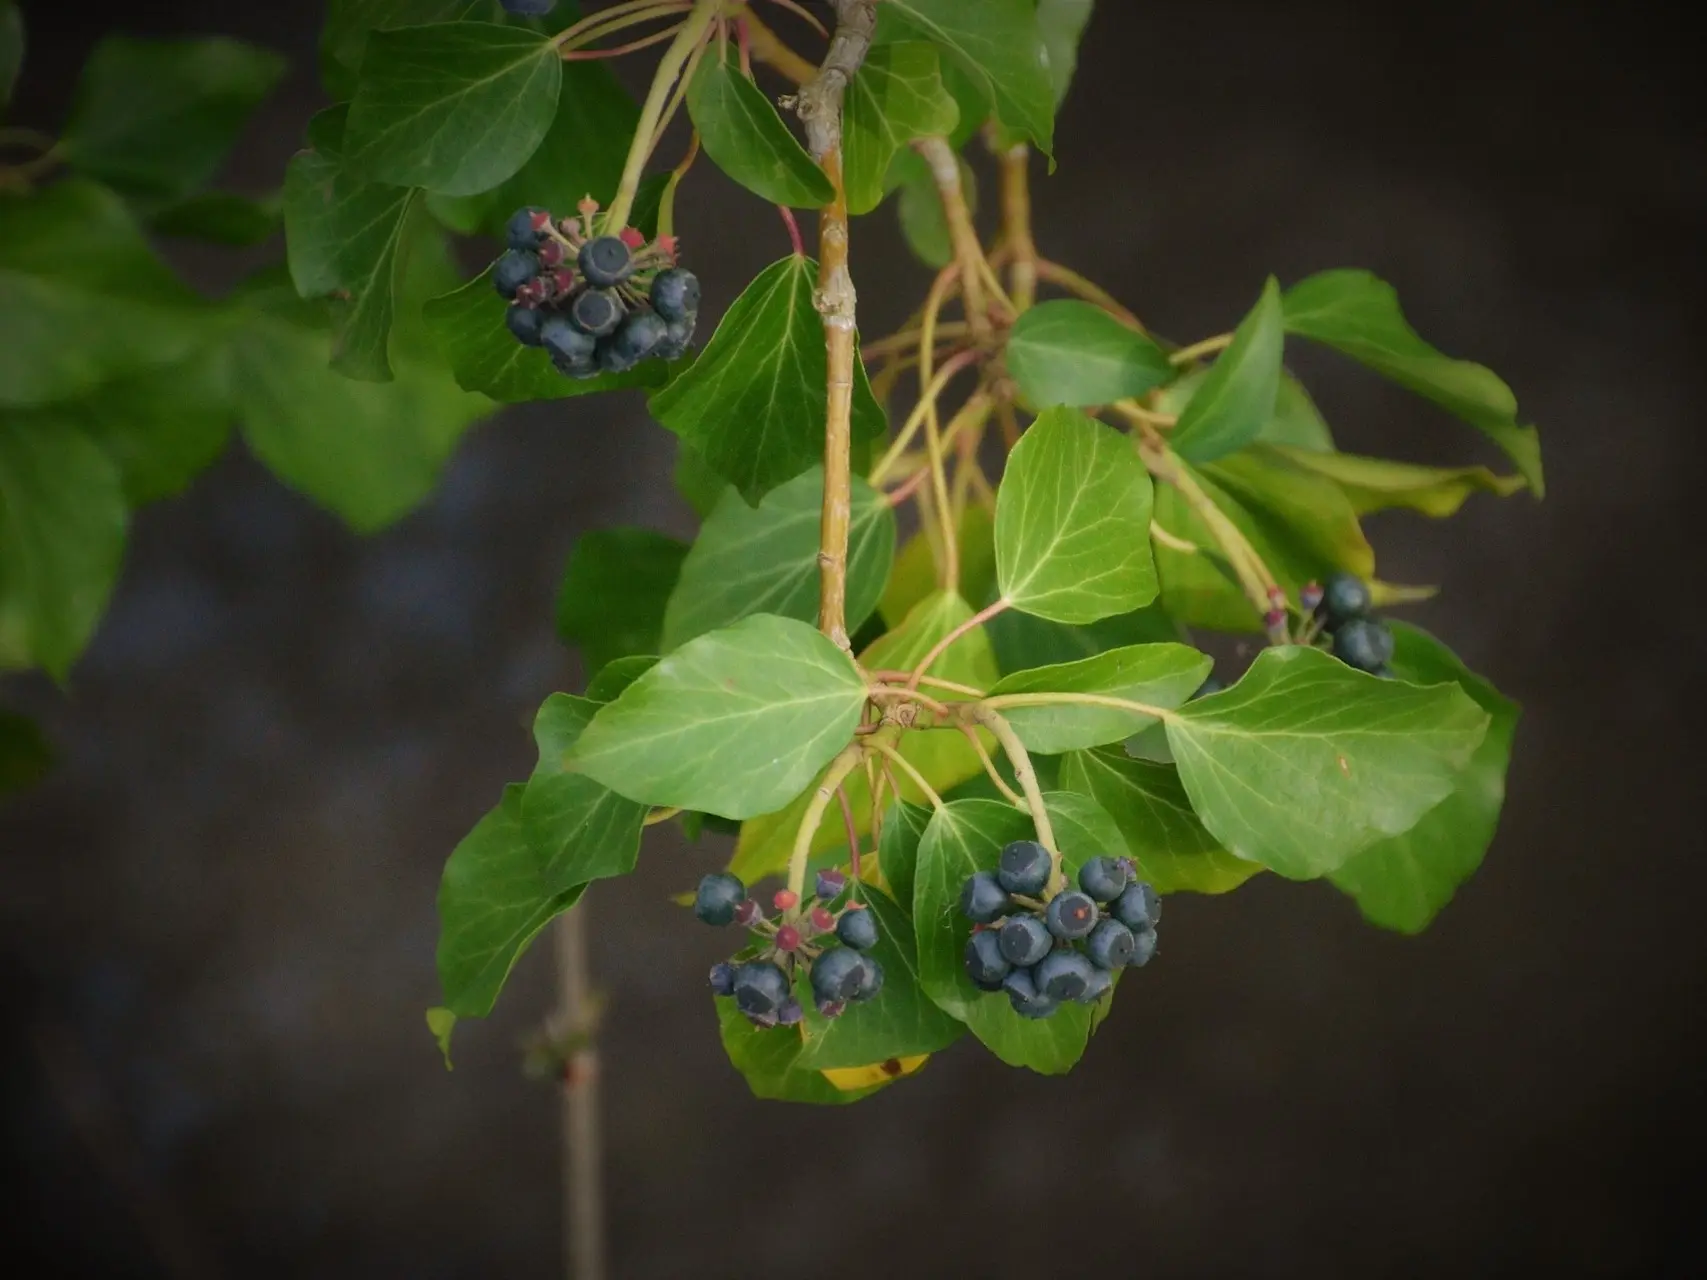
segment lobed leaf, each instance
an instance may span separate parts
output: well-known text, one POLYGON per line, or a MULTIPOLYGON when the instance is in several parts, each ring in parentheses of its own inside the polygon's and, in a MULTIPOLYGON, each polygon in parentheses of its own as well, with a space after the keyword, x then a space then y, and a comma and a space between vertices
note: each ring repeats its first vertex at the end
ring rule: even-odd
POLYGON ((741 70, 736 60, 718 57, 714 48, 711 55, 702 59, 691 80, 686 97, 688 111, 707 155, 731 178, 772 204, 814 209, 832 203, 836 194, 829 180, 791 133, 768 98, 741 70))
POLYGON ((844 110, 844 185, 850 214, 861 215, 878 207, 890 188, 889 176, 896 154, 914 139, 950 134, 958 123, 959 108, 943 84, 936 47, 922 42, 903 42, 872 47, 846 91, 844 110))

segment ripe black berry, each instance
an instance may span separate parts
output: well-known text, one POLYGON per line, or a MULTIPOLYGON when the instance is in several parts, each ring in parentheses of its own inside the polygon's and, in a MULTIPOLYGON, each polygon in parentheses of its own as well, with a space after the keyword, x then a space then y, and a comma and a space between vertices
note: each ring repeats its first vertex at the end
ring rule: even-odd
POLYGON ((596 340, 576 327, 568 318, 558 315, 551 315, 543 321, 540 331, 541 344, 549 351, 555 360, 570 363, 590 363, 595 358, 596 340))
POLYGON ((1048 905, 1045 915, 1048 931, 1058 938, 1069 941, 1087 936, 1095 926, 1098 918, 1097 904, 1085 893, 1068 890, 1057 895, 1048 905))
POLYGON ((961 894, 960 907, 963 914, 974 923, 989 924, 1007 914, 1013 906, 1008 894, 999 882, 996 873, 981 870, 968 879, 961 894))
POLYGON ((1002 849, 997 875, 1002 887, 1009 892, 1035 896, 1044 890, 1052 870, 1052 863, 1048 850, 1039 842, 1032 840, 1019 840, 1010 843, 1002 849))
POLYGON ((1159 921, 1160 900, 1149 884, 1135 883, 1128 886, 1110 908, 1113 917, 1134 931, 1151 928, 1159 921))
POLYGON ((580 273, 592 284, 600 288, 610 288, 619 284, 631 274, 633 267, 631 250, 620 237, 607 235, 594 238, 583 245, 579 255, 580 273))
POLYGON ((827 1002, 844 1003, 858 998, 867 980, 863 956, 858 952, 846 947, 831 947, 816 958, 811 967, 810 980, 815 997, 821 1003, 827 1002))
POLYGON ((736 975, 735 966, 725 962, 712 966, 709 976, 710 985, 716 995, 725 997, 734 994, 736 975))
POLYGON ((836 926, 836 934, 843 943, 858 950, 866 950, 875 945, 878 939, 878 929, 873 912, 869 909, 855 909, 850 907, 841 917, 836 926))
POLYGON ((803 1010, 797 999, 790 997, 776 1010, 776 1020, 779 1025, 790 1026, 799 1023, 803 1015, 803 1010))
POLYGON ((657 358, 669 361, 677 360, 686 353, 694 335, 696 321, 696 317, 690 316, 683 320, 673 320, 668 322, 665 340, 654 350, 653 355, 657 358))
POLYGON ((1081 868, 1078 878, 1080 888, 1093 899, 1100 903, 1112 902, 1125 889, 1128 877, 1125 865, 1116 859, 1104 855, 1088 860, 1081 868))
POLYGON ((853 999, 862 1002, 870 1000, 880 992, 883 986, 885 977, 882 965, 871 956, 861 954, 860 979, 858 989, 853 999))
POLYGON ((1133 931, 1134 951, 1129 963, 1131 967, 1141 967, 1153 957, 1157 949, 1158 938, 1154 928, 1147 928, 1133 931))
POLYGON ((650 355, 667 337, 667 324, 652 311, 636 311, 627 316, 616 331, 600 347, 599 355, 601 367, 610 372, 625 372, 650 355))
POLYGON ((1324 585, 1320 608, 1327 628, 1331 632, 1350 620, 1366 616, 1373 604, 1372 594, 1367 584, 1355 575, 1341 572, 1330 576, 1324 585))
POLYGON ((745 898, 745 887, 739 878, 728 872, 716 872, 704 876, 697 889, 694 907, 695 914, 703 922, 717 926, 729 925, 734 919, 736 907, 745 898))
POLYGON ((734 994, 741 1011, 751 1016, 773 1016, 790 996, 788 977, 778 965, 764 961, 751 961, 743 964, 737 969, 734 982, 734 994))
POLYGON ((1089 982, 1086 989, 1078 998, 1081 1003, 1089 1004, 1095 1001, 1108 991, 1113 982, 1110 972, 1104 969, 1092 966, 1089 982))
POLYGON ((847 883, 847 878, 840 870, 827 869, 818 872, 815 884, 816 895, 823 901, 830 902, 840 895, 847 883))
POLYGON ((1103 969, 1115 970, 1130 964, 1135 948, 1133 931, 1116 919, 1105 919, 1097 924, 1086 941, 1086 953, 1092 963, 1103 969))
POLYGON ((1031 970, 1017 967, 1009 973, 1003 983, 1013 1009, 1022 1016, 1035 1019, 1045 1018, 1053 1014, 1059 1007, 1057 1001, 1037 989, 1031 970))
POLYGON ((546 319, 545 315, 536 308, 513 304, 506 310, 506 324, 513 336, 525 346, 542 346, 541 331, 546 319))
POLYGON ((539 207, 529 206, 517 210, 508 221, 506 229, 507 244, 510 249, 527 251, 537 249, 545 237, 543 233, 551 221, 549 211, 539 207))
POLYGON ((654 310, 667 321, 681 321, 697 315, 701 296, 700 284, 695 274, 683 268, 670 268, 658 274, 651 285, 650 297, 654 310))
POLYGON ((1051 951, 1053 944, 1049 929, 1034 916, 1024 915, 1008 917, 999 932, 999 944, 1002 956, 1015 966, 1029 966, 1035 964, 1051 951))
POLYGON ((614 294, 594 289, 588 289, 579 294, 571 304, 570 317, 576 326, 585 333, 595 337, 605 336, 615 330, 623 316, 622 306, 614 294))
POLYGON ((1373 619, 1357 618, 1344 622, 1334 634, 1333 647, 1334 656, 1353 668, 1374 674, 1382 670, 1394 655, 1394 642, 1391 633, 1383 623, 1373 619))
POLYGON ((500 256, 493 267, 492 276, 494 287, 501 297, 513 300, 518 289, 530 281, 539 273, 541 266, 538 256, 531 251, 510 249, 500 256))
POLYGON ((1076 1000, 1083 996, 1091 983, 1092 965, 1086 958, 1075 951, 1064 949, 1052 952, 1037 964, 1033 972, 1033 981, 1036 988, 1054 1000, 1076 1000))
POLYGON ((965 952, 965 962, 967 973, 974 984, 984 991, 999 991, 1012 966, 1002 954, 1000 946, 1000 930, 981 930, 974 933, 969 940, 965 952))

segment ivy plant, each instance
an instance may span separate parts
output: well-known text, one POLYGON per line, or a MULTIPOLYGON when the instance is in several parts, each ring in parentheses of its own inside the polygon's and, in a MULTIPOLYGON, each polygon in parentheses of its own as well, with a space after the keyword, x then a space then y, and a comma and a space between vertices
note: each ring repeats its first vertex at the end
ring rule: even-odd
MULTIPOLYGON (((464 429, 500 404, 621 392, 680 441, 675 482, 702 522, 691 545, 648 528, 589 532, 567 563, 555 619, 585 660, 586 687, 550 695, 534 721, 539 760, 451 850, 439 892, 441 1001, 427 1019, 447 1058, 455 1025, 490 1013, 514 965, 548 923, 638 864, 653 826, 732 843, 727 869, 682 886, 683 907, 734 935, 708 986, 730 1061, 759 1097, 846 1104, 907 1077, 967 1034, 1007 1064, 1052 1074, 1072 1068, 1117 997, 1155 957, 1165 897, 1232 892, 1261 874, 1331 884, 1379 927, 1421 931, 1476 869, 1496 830, 1518 709, 1434 636, 1384 615, 1429 591, 1382 581, 1361 520, 1388 507, 1448 518, 1473 494, 1543 493, 1540 449, 1508 386, 1488 368, 1440 353, 1408 325, 1391 285, 1355 268, 1250 282, 1251 309, 1201 340, 1171 341, 1077 268, 1041 257, 1032 235, 1033 183, 1048 167, 1090 0, 835 0, 831 27, 791 0, 640 0, 590 11, 519 0, 330 1, 321 48, 331 107, 313 118, 274 200, 245 200, 207 187, 222 154, 281 71, 273 55, 228 41, 109 41, 96 50, 58 136, 7 126, 0 196, 0 665, 66 674, 95 627, 121 561, 128 511, 181 490, 238 429, 268 467, 363 531, 379 529, 422 499, 464 429), (1342 453, 1286 357, 1303 345, 1331 348, 1485 435, 1513 469, 1437 468, 1342 453), (677 189, 710 166, 753 195, 753 236, 773 224, 779 255, 702 331, 695 236, 677 189), (857 219, 897 215, 922 264, 918 307, 897 332, 862 340, 857 319, 857 219), (162 235, 252 243, 283 222, 287 259, 219 299, 188 290, 152 247, 162 235), (605 62, 624 55, 656 59, 644 99, 631 100, 605 62), (493 265, 464 282, 452 267, 459 237, 485 241, 493 265), (981 234, 969 158, 997 175, 981 234)), ((0 715, 0 786, 37 777, 46 747, 27 721, 0 715)), ((22 54, 17 9, 0 0, 0 103, 22 54)))

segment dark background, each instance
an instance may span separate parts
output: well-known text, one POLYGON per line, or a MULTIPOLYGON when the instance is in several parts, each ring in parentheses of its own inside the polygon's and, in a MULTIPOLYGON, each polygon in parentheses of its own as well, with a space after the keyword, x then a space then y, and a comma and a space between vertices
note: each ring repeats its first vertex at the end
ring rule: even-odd
MULTIPOLYGON (((1696 739, 1704 597, 1688 503, 1699 481, 1701 237, 1707 173, 1689 42, 1666 11, 1639 7, 1102 2, 1059 133, 1059 172, 1036 187, 1042 248, 1094 274, 1158 328, 1183 340, 1230 327, 1271 270, 1288 282, 1324 266, 1365 265, 1394 282, 1422 333, 1503 373, 1544 433, 1549 499, 1475 500, 1449 525, 1397 515, 1372 522, 1386 579, 1443 583, 1443 597, 1412 612, 1525 706, 1505 818, 1487 864, 1426 936, 1412 941, 1369 929, 1332 889, 1263 878, 1229 898, 1171 900, 1163 956, 1124 995, 1078 1071, 1064 1081, 1008 1070, 967 1042, 871 1102, 833 1111, 755 1103, 722 1056, 701 975, 723 945, 666 901, 722 854, 655 833, 638 875, 592 894, 594 961, 613 1008, 605 1039, 610 1227, 617 1276, 1431 1275, 1435 1273, 1683 1274, 1699 1230, 1703 852, 1696 739)), ((435 997, 433 891, 447 850, 533 758, 525 723, 544 694, 580 678, 548 625, 557 572, 579 532, 620 521, 692 529, 666 479, 673 447, 635 397, 517 409, 471 433, 428 507, 379 538, 359 541, 234 449, 187 497, 141 514, 112 612, 64 698, 37 681, 9 680, 6 700, 43 716, 64 757, 52 781, 0 808, 8 1256, 34 1258, 35 1274, 466 1277, 551 1275, 558 1266, 556 1097, 518 1075, 516 1042, 551 1001, 548 947, 527 957, 491 1022, 463 1027, 455 1073, 441 1068, 420 1016, 435 997), (160 1239, 197 1264, 159 1262, 160 1239)), ((103 32, 244 34, 291 54, 296 73, 260 115, 228 177, 240 190, 270 190, 319 97, 313 73, 316 4, 23 2, 33 42, 13 121, 54 127, 86 49, 103 32)), ((1475 433, 1344 362, 1305 354, 1298 361, 1345 447, 1436 462, 1486 456, 1475 433)), ((757 267, 786 251, 780 226, 701 165, 683 201, 713 317, 757 267)), ((856 226, 855 261, 867 334, 906 315, 925 286, 884 210, 856 226)), ((209 283, 230 276, 221 254, 177 255, 209 283)))

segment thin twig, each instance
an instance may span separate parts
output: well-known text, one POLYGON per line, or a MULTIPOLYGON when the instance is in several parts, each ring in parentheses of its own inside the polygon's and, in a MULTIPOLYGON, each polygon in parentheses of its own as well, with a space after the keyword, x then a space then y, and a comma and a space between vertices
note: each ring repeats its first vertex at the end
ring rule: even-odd
POLYGON ((585 899, 559 918, 554 932, 560 1001, 556 1033, 573 1045, 563 1067, 562 1129, 563 1156, 564 1254, 569 1276, 576 1280, 603 1280, 606 1274, 599 1088, 599 1057, 592 1026, 596 1004, 592 997, 586 946, 586 903, 585 899))
POLYGON ((957 726, 973 746, 988 776, 1001 793, 1017 808, 1029 812, 1029 807, 1023 797, 1013 790, 1000 775, 996 765, 989 752, 973 727, 961 722, 957 726))
MULTIPOLYGON (((891 744, 878 740, 871 744, 889 761, 900 766, 935 808, 943 808, 945 802, 918 769, 909 761, 891 744)), ((901 796, 900 787, 895 787, 897 798, 901 796)))

